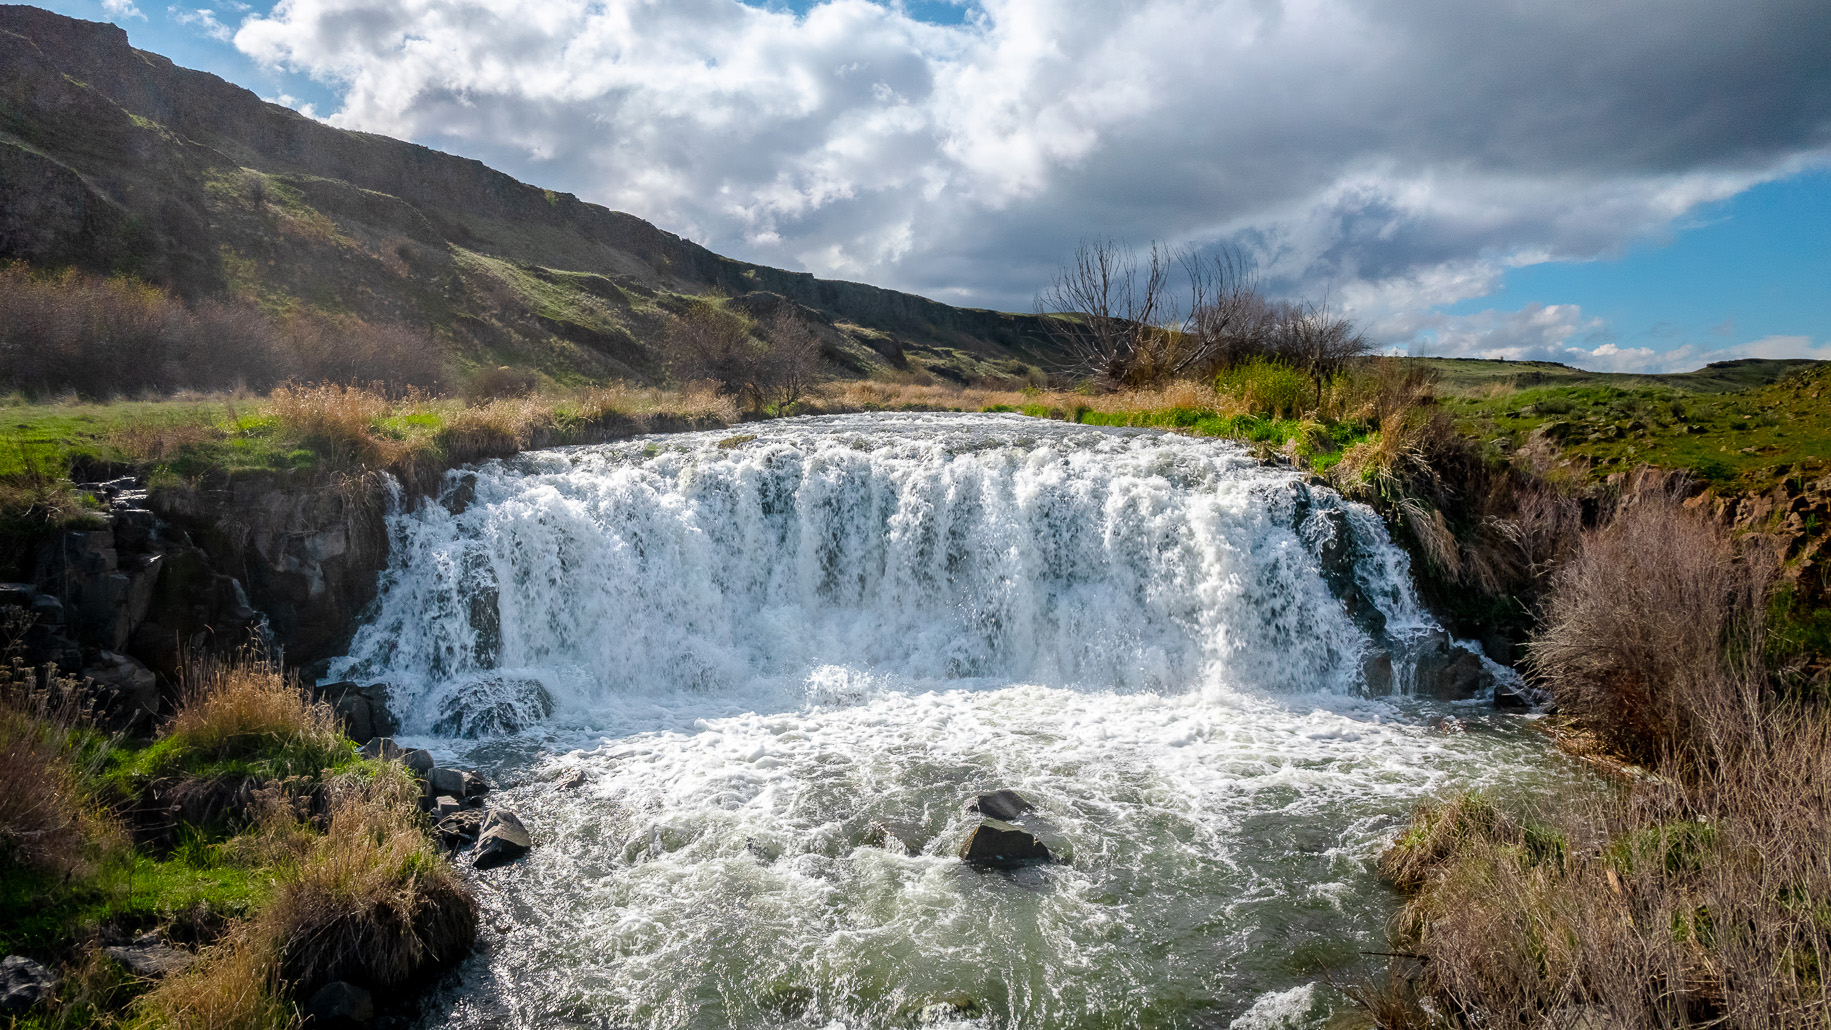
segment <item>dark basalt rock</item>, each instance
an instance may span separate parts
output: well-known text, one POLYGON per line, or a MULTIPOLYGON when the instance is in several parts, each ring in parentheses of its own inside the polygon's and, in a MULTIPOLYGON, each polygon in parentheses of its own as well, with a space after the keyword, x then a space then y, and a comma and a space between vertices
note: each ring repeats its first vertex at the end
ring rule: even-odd
POLYGON ((25 957, 14 955, 0 961, 0 1013, 17 1014, 52 996, 56 986, 56 978, 47 968, 25 957))
POLYGON ((980 795, 966 807, 967 812, 980 815, 988 819, 1010 822, 1018 820, 1034 810, 1034 805, 1013 790, 1002 789, 980 795))
POLYGON ((119 962, 136 975, 151 978, 160 978, 183 971, 197 959, 194 954, 171 947, 156 939, 138 940, 131 945, 108 947, 103 950, 108 956, 119 962))
POLYGON ((1050 862, 1053 858, 1048 848, 1027 831, 1000 820, 985 819, 969 835, 960 848, 959 857, 969 864, 980 868, 1013 869, 1050 862))
POLYGON ((485 814, 482 809, 475 808, 460 808, 440 818, 435 825, 435 831, 444 845, 448 848, 456 850, 478 839, 485 814))
POLYGON ((476 868, 487 869, 506 864, 526 854, 532 847, 531 838, 519 819, 510 811, 498 809, 491 811, 485 819, 480 830, 473 863, 476 868))
POLYGON ((488 783, 474 772, 446 767, 434 767, 426 775, 426 782, 433 796, 448 795, 455 798, 481 797, 489 791, 488 783))

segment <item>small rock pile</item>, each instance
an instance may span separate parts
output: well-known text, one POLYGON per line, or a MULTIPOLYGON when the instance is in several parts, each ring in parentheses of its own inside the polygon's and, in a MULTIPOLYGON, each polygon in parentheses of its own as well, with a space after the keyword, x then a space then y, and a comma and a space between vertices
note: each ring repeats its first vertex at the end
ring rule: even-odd
POLYGON ((484 799, 491 789, 487 781, 474 771, 436 765, 430 753, 422 749, 402 749, 389 737, 375 737, 362 747, 364 757, 402 763, 420 779, 423 788, 422 807, 435 818, 435 833, 444 847, 454 853, 474 844, 471 863, 478 869, 489 869, 511 862, 532 850, 532 838, 516 814, 507 809, 487 805, 484 799))

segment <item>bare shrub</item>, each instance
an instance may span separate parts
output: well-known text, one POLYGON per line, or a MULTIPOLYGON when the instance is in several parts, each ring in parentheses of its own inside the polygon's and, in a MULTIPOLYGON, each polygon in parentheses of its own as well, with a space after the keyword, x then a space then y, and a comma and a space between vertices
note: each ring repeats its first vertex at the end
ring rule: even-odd
POLYGON ((504 366, 483 367, 473 373, 465 383, 463 394, 466 401, 475 403, 524 397, 534 392, 538 385, 538 377, 527 371, 504 366))
POLYGON ((1716 754, 1731 742, 1713 739, 1743 722, 1725 715, 1760 703, 1762 673, 1757 665, 1761 614, 1772 573, 1772 561, 1762 554, 1739 556, 1721 526, 1705 512, 1685 508, 1681 492, 1662 483, 1649 483, 1632 493, 1609 524, 1585 536, 1581 551, 1558 572, 1539 633, 1530 646, 1531 668, 1551 686, 1562 710, 1618 752, 1640 762, 1699 758, 1700 747, 1716 754))
POLYGON ((819 338, 808 323, 783 310, 767 323, 765 342, 757 353, 756 388, 779 410, 797 402, 825 377, 819 338))
POLYGON ((1135 381, 1143 373, 1158 378, 1165 374, 1161 361, 1146 369, 1138 368, 1140 357, 1151 355, 1155 338, 1166 330, 1163 323, 1172 321, 1167 291, 1173 261, 1167 249, 1154 243, 1142 265, 1131 249, 1111 239, 1084 239, 1071 260, 1037 296, 1036 309, 1050 331, 1084 373, 1094 376, 1104 387, 1115 388, 1135 381))
POLYGON ((278 325, 279 345, 283 352, 287 377, 309 382, 332 383, 364 382, 390 396, 399 396, 412 389, 439 390, 445 385, 446 361, 442 348, 429 332, 413 329, 401 323, 372 323, 352 315, 332 315, 301 311, 286 316, 278 325))

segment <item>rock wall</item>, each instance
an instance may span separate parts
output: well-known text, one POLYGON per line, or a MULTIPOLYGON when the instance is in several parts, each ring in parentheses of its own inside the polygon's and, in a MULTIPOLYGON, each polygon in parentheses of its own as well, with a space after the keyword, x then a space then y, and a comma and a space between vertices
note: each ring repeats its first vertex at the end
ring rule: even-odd
POLYGON ((362 609, 373 599, 389 546, 384 518, 390 486, 384 476, 340 477, 309 473, 227 475, 205 483, 147 491, 133 478, 80 485, 104 505, 94 527, 64 532, 37 545, 23 582, 0 584, 0 626, 5 626, 15 654, 29 664, 80 679, 110 728, 141 734, 176 700, 178 666, 186 653, 230 650, 259 640, 314 682, 312 665, 343 651, 362 609))

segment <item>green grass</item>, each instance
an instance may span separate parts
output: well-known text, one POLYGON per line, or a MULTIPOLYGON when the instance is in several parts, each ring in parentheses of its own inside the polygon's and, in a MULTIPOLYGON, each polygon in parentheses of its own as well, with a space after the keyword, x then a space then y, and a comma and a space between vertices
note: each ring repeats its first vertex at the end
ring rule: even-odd
POLYGON ((136 931, 182 918, 190 920, 228 918, 247 914, 268 897, 274 887, 272 871, 243 867, 226 860, 221 841, 196 833, 186 834, 169 858, 156 858, 137 851, 123 851, 106 859, 92 875, 67 882, 53 874, 13 867, 0 870, 0 950, 7 954, 50 955, 92 928, 109 925, 136 931))
POLYGON ((1604 385, 1535 387, 1491 396, 1448 396, 1442 401, 1462 432, 1512 448, 1522 445, 1534 431, 1542 431, 1569 456, 1589 462, 1591 476, 1600 477, 1642 464, 1686 470, 1720 488, 1764 491, 1788 476, 1821 476, 1831 462, 1831 366, 1814 364, 1798 369, 1776 382, 1734 392, 1691 392, 1669 385, 1622 387, 1604 385))

